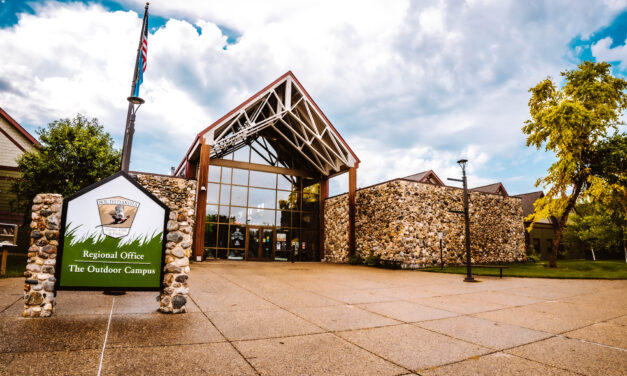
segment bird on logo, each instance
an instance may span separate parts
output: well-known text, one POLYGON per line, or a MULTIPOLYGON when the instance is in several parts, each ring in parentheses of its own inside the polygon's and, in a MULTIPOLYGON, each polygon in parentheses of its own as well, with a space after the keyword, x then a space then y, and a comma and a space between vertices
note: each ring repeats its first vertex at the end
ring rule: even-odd
POLYGON ((121 203, 115 206, 115 211, 112 211, 108 214, 113 218, 114 222, 110 224, 119 224, 124 223, 127 219, 128 221, 128 217, 126 217, 124 211, 124 207, 121 203))

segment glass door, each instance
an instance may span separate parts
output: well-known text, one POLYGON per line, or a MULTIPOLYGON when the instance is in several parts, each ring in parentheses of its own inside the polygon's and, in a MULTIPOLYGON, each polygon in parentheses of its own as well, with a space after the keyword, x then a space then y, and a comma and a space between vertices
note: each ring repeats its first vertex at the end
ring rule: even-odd
POLYGON ((261 242, 260 257, 265 260, 272 260, 274 257, 274 246, 273 248, 274 228, 262 228, 261 238, 261 242))
POLYGON ((248 226, 247 229, 246 255, 246 260, 254 260, 259 259, 260 239, 260 228, 256 227, 248 226))

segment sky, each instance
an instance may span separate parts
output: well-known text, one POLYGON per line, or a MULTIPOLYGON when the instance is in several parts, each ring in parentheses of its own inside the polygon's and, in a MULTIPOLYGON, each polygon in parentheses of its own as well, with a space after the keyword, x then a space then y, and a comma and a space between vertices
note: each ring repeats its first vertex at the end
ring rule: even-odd
MULTIPOLYGON (((571 1, 513 1, 491 0, 442 1, 367 0, 265 1, 246 0, 212 1, 194 0, 180 1, 155 0, 150 2, 148 62, 140 95, 147 102, 138 110, 130 170, 165 173, 178 164, 197 133, 290 69, 361 160, 358 174, 358 188, 431 169, 443 180, 462 174, 455 160, 468 158, 469 186, 474 187, 501 181, 511 195, 538 190, 534 185, 554 160, 553 154, 527 147, 521 129, 528 117, 529 89, 548 76, 561 83, 560 72, 573 69, 583 60, 610 61, 615 76, 627 77, 627 0, 571 1)), ((32 1, 0 0, 0 106, 35 136, 36 130, 59 118, 72 118, 78 113, 97 118, 121 148, 144 1, 32 1)), ((332 178, 330 194, 347 191, 348 175, 332 178)))

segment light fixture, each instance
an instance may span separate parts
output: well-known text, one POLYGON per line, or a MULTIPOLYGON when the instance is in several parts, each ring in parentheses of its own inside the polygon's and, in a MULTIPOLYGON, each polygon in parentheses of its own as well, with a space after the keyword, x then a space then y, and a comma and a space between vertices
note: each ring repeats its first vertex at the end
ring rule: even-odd
POLYGON ((129 96, 131 97, 127 97, 127 100, 131 103, 135 105, 140 105, 145 103, 145 100, 139 97, 133 96, 129 96))

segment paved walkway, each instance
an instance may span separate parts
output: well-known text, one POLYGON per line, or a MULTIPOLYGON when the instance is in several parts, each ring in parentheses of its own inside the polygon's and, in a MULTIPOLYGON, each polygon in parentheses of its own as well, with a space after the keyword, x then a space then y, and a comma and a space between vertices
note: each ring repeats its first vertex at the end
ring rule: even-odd
POLYGON ((296 263, 209 262, 193 265, 190 281, 192 294, 188 315, 165 315, 157 313, 156 293, 131 293, 115 297, 96 292, 59 292, 56 314, 53 318, 21 319, 23 278, 0 279, 0 375, 25 374, 121 374, 233 374, 295 375, 308 374, 399 375, 417 373, 423 375, 527 374, 532 375, 627 375, 627 281, 556 280, 482 277, 483 283, 462 283, 463 276, 339 265, 296 263))

